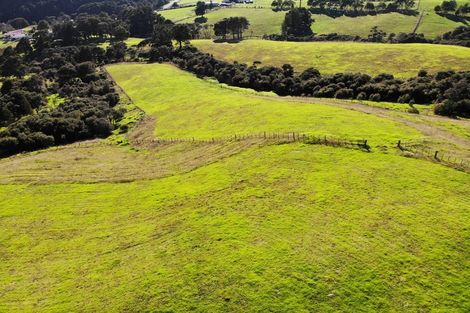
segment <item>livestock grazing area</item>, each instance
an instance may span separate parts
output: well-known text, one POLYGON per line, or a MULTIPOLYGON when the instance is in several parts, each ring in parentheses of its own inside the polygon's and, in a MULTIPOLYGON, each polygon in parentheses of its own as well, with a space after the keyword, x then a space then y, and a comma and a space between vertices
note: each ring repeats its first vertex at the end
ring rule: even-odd
MULTIPOLYGON (((469 22, 462 19, 451 19, 434 13, 434 6, 441 4, 442 0, 420 0, 415 2, 416 15, 407 15, 396 13, 392 13, 354 17, 343 16, 334 18, 321 14, 313 14, 312 18, 316 21, 312 24, 312 32, 320 34, 335 33, 367 37, 372 27, 377 26, 387 33, 409 33, 416 29, 416 33, 423 33, 426 38, 433 38, 457 27, 465 25, 469 22)), ((235 16, 244 16, 249 20, 251 25, 245 35, 252 36, 262 36, 266 34, 280 34, 281 26, 285 15, 285 11, 275 12, 270 7, 272 1, 254 1, 253 5, 235 5, 234 7, 217 9, 207 12, 205 16, 208 20, 206 24, 211 25, 224 18, 235 16)), ((195 17, 194 7, 185 7, 160 12, 163 16, 176 22, 189 23, 193 22, 195 17)), ((459 4, 469 3, 468 1, 460 0, 459 4)), ((308 1, 302 1, 304 7, 308 1)))
POLYGON ((460 71, 470 69, 470 49, 464 47, 427 44, 387 44, 348 42, 284 42, 261 40, 245 40, 239 43, 215 43, 210 40, 193 40, 192 44, 202 51, 213 54, 215 58, 232 62, 237 61, 251 65, 254 61, 261 62, 261 66, 281 66, 286 63, 291 64, 298 72, 310 67, 317 68, 321 73, 330 74, 345 72, 359 72, 374 75, 382 73, 392 73, 397 77, 405 78, 416 76, 421 69, 434 73, 446 69, 460 71))
POLYGON ((398 140, 458 154, 463 161, 470 158, 470 122, 427 114, 413 115, 386 103, 372 104, 330 99, 309 99, 285 97, 222 85, 210 80, 200 79, 169 64, 118 64, 107 66, 107 71, 128 96, 129 106, 141 108, 146 114, 121 141, 128 144, 116 145, 117 140, 101 139, 0 159, 0 312, 94 312, 98 311, 123 312, 464 312, 470 307, 469 234, 470 175, 464 170, 396 148, 398 140), (368 140, 370 151, 286 139, 279 134, 297 133, 321 137, 368 140), (247 136, 264 133, 268 136, 247 136))

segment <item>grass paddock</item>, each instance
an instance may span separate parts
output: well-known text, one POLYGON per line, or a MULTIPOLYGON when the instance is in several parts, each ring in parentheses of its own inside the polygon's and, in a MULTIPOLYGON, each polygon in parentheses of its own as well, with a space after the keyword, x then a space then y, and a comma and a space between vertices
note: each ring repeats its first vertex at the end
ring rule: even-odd
POLYGON ((272 65, 279 67, 286 63, 291 64, 296 71, 301 71, 309 67, 317 68, 321 73, 330 74, 344 72, 359 72, 374 75, 381 73, 390 73, 398 77, 415 77, 421 68, 433 73, 446 70, 468 70, 470 66, 470 49, 463 47, 443 45, 421 44, 385 44, 346 42, 309 42, 305 43, 268 41, 264 40, 245 40, 237 44, 221 43, 215 43, 209 40, 195 40, 191 43, 200 50, 213 54, 215 58, 232 62, 236 61, 250 65, 255 61, 261 61, 263 66, 272 65))

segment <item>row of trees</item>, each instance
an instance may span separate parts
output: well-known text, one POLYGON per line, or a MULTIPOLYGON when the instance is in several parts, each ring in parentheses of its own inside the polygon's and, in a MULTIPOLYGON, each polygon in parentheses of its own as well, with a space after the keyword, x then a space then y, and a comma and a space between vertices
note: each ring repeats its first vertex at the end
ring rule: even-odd
POLYGON ((282 96, 307 96, 394 102, 414 104, 415 103, 423 104, 438 103, 436 107, 436 113, 444 115, 470 117, 470 72, 440 72, 435 75, 430 75, 425 71, 420 71, 418 76, 405 80, 397 79, 389 74, 382 74, 375 77, 358 73, 343 73, 332 75, 323 75, 317 70, 313 68, 308 69, 297 75, 293 67, 287 64, 280 68, 271 66, 258 68, 256 65, 250 66, 243 64, 232 64, 214 59, 211 55, 203 53, 192 47, 181 48, 166 55, 167 60, 173 62, 183 69, 194 73, 201 77, 214 77, 220 82, 239 87, 250 88, 259 91, 272 91, 282 96))
POLYGON ((222 37, 223 41, 227 39, 227 35, 232 34, 232 40, 241 40, 243 37, 243 32, 250 26, 249 21, 244 17, 229 17, 222 20, 214 24, 214 32, 216 36, 222 37))
POLYGON ((465 16, 469 14, 470 14, 470 5, 469 3, 465 3, 461 5, 457 5, 459 4, 454 0, 444 0, 441 4, 436 6, 434 9, 436 13, 441 14, 450 14, 458 16, 465 16))
POLYGON ((271 4, 271 6, 272 10, 276 12, 279 11, 287 11, 294 8, 295 6, 295 2, 292 0, 274 0, 271 4))
POLYGON ((455 29, 451 31, 445 33, 441 36, 438 36, 438 38, 436 38, 436 41, 442 44, 446 44, 459 45, 463 46, 470 47, 470 27, 468 26, 460 26, 455 29))
POLYGON ((120 41, 124 40, 130 36, 146 38, 151 36, 154 30, 154 26, 158 19, 151 7, 147 6, 141 6, 137 7, 129 7, 119 16, 102 13, 98 15, 84 14, 79 14, 74 18, 65 15, 58 18, 49 18, 48 21, 44 20, 40 21, 37 28, 39 31, 47 29, 53 29, 54 33, 54 39, 61 40, 63 45, 73 45, 93 39, 111 39, 116 41, 120 41))
POLYGON ((324 14, 333 17, 338 17, 343 15, 352 16, 373 15, 394 12, 398 12, 408 14, 418 14, 413 8, 415 5, 415 0, 405 0, 383 1, 377 2, 361 0, 341 0, 337 1, 329 0, 308 0, 308 4, 310 7, 310 11, 315 14, 324 14))
POLYGON ((377 26, 372 27, 368 36, 364 38, 359 36, 343 35, 334 33, 317 35, 312 33, 310 24, 314 21, 311 17, 309 12, 304 9, 297 8, 290 11, 286 14, 282 29, 282 35, 273 34, 271 35, 264 35, 264 39, 279 41, 353 41, 366 42, 389 43, 423 43, 446 44, 470 47, 470 27, 466 26, 460 26, 455 29, 433 39, 426 39, 422 33, 392 33, 388 34, 382 30, 377 26))
POLYGON ((125 22, 110 16, 104 13, 97 15, 92 15, 84 14, 78 15, 76 19, 66 19, 53 25, 55 39, 59 39, 63 41, 64 45, 69 45, 76 44, 81 41, 87 40, 92 38, 101 39, 106 39, 123 40, 129 37, 129 27, 125 22))
MULTIPOLYGON (((368 8, 372 10, 376 8, 375 4, 371 1, 359 0, 308 0, 308 5, 314 8, 329 9, 348 10, 352 11, 356 11, 368 8)), ((413 8, 415 4, 415 0, 393 0, 389 1, 380 1, 377 5, 377 9, 381 10, 394 9, 409 9, 413 8)))

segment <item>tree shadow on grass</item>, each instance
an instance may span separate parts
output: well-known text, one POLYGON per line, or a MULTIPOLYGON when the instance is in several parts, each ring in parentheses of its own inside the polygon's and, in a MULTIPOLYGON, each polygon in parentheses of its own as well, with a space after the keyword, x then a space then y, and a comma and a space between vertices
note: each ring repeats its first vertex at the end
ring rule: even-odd
POLYGON ((438 15, 446 18, 452 21, 462 23, 466 25, 469 25, 470 17, 464 16, 458 16, 453 14, 441 13, 437 13, 438 15))
POLYGON ((242 41, 244 39, 234 39, 224 38, 226 39, 222 38, 218 38, 213 41, 215 43, 238 43, 242 41))

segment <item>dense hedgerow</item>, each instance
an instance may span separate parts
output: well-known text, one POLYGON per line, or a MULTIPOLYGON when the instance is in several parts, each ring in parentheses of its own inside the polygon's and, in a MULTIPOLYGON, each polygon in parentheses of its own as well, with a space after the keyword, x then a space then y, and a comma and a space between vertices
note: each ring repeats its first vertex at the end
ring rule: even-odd
POLYGON ((436 44, 457 45, 466 47, 470 47, 470 26, 460 26, 455 29, 433 39, 426 39, 423 34, 415 33, 407 33, 389 34, 383 33, 379 36, 374 35, 374 29, 371 30, 371 34, 366 38, 358 36, 338 34, 337 33, 323 34, 316 34, 308 36, 298 37, 299 36, 272 34, 263 36, 263 39, 278 41, 312 42, 319 41, 345 41, 368 42, 395 43, 423 43, 436 44))
POLYGON ((340 73, 332 75, 322 75, 318 70, 311 68, 306 70, 299 74, 295 74, 294 69, 288 63, 281 68, 271 66, 265 67, 249 66, 245 64, 233 64, 215 59, 211 55, 203 53, 192 47, 187 47, 180 50, 175 50, 170 56, 167 50, 165 60, 172 61, 181 68, 202 77, 215 77, 219 82, 239 87, 250 88, 259 91, 272 91, 281 96, 301 96, 382 101, 415 104, 427 104, 436 103, 436 113, 451 116, 461 116, 470 117, 470 72, 462 72, 446 71, 431 75, 421 70, 417 77, 406 79, 396 79, 392 74, 381 74, 374 77, 359 73, 340 73))

